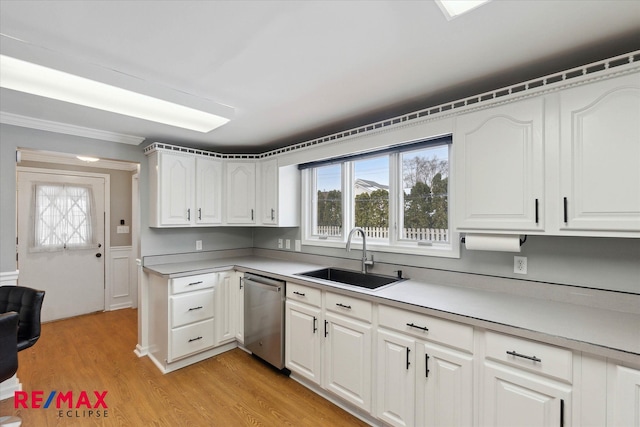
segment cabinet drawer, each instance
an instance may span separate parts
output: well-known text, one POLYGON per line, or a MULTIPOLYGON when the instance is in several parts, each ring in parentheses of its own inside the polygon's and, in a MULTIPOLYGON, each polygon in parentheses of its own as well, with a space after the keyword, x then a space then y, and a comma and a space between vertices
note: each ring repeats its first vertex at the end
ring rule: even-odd
POLYGON ((569 350, 525 339, 486 331, 485 336, 485 350, 486 358, 530 371, 542 374, 571 383, 572 379, 572 352, 569 350))
POLYGON ((214 289, 202 291, 185 293, 170 297, 170 305, 171 327, 174 328, 213 317, 214 313, 214 289))
POLYGON ((410 311, 392 307, 381 305, 379 307, 379 325, 383 327, 390 328, 415 337, 439 343, 451 347, 460 349, 472 353, 473 351, 473 327, 442 319, 410 311))
POLYGON ((206 349, 214 345, 214 319, 209 319, 204 321, 178 328, 172 329, 170 333, 170 345, 168 363, 181 357, 206 349))
POLYGON ((370 323, 372 320, 372 304, 371 302, 348 296, 329 292, 325 293, 326 310, 341 314, 358 319, 363 320, 370 323))
POLYGON ((286 294, 287 298, 293 300, 306 303, 317 307, 321 307, 321 291, 318 289, 305 286, 293 283, 286 283, 286 294))
POLYGON ((217 280, 217 273, 208 273, 204 274, 194 275, 171 279, 171 294, 175 294, 209 288, 213 288, 217 280))

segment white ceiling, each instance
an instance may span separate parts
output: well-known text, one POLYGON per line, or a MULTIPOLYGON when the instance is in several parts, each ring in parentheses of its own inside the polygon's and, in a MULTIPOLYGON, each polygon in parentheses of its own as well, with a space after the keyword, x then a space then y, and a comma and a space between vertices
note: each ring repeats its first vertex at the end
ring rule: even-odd
POLYGON ((3 114, 16 115, 223 152, 261 152, 273 147, 302 141, 376 120, 630 51, 640 48, 640 1, 520 0, 496 0, 448 22, 434 1, 4 1, 0 1, 0 53, 215 113, 228 112, 228 105, 236 110, 229 123, 207 134, 190 131, 3 89, 0 95, 0 109, 3 114))

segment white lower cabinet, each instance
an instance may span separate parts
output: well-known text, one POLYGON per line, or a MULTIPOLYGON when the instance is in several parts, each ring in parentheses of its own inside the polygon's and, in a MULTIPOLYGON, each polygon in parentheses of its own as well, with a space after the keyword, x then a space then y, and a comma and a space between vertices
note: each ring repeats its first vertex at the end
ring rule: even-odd
POLYGON ((285 348, 285 364, 288 368, 309 380, 319 385, 321 381, 320 374, 321 370, 321 353, 320 349, 321 337, 318 328, 320 320, 320 308, 288 300, 286 303, 285 328, 286 341, 285 348))
POLYGON ((607 369, 607 426, 612 427, 617 427, 640 426, 640 366, 633 367, 609 361, 607 369))
POLYGON ((367 411, 371 410, 371 392, 372 328, 370 324, 329 313, 325 313, 325 338, 323 387, 358 407, 367 411))
POLYGON ((238 297, 237 287, 235 285, 234 280, 236 273, 232 271, 218 273, 218 277, 215 289, 216 289, 216 345, 224 344, 236 340, 237 320, 236 310, 237 306, 236 301, 238 297))
POLYGON ((231 285, 235 272, 230 272, 198 274, 169 279, 153 274, 149 275, 149 356, 164 374, 235 347, 236 328, 235 318, 236 314, 234 301, 236 297, 231 285))
POLYGON ((377 355, 377 388, 376 416, 392 426, 467 426, 473 424, 473 327, 391 307, 380 305, 378 309, 377 355))
POLYGON ((431 343, 426 342, 418 344, 416 351, 416 367, 417 371, 416 392, 416 426, 445 426, 458 427, 469 426, 473 424, 473 355, 431 343))
POLYGON ((377 378, 377 394, 376 417, 394 426, 415 426, 415 385, 416 381, 415 354, 416 341, 412 338, 386 330, 377 330, 377 378))
POLYGON ((489 332, 485 332, 485 357, 484 361, 481 400, 481 426, 509 426, 554 427, 571 425, 572 387, 572 369, 573 353, 569 350, 515 337, 489 332))

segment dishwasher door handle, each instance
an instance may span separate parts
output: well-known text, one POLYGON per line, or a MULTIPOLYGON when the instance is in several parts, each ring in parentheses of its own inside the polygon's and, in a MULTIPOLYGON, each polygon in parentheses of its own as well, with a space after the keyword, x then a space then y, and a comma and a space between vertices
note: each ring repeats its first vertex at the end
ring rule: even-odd
POLYGON ((282 288, 282 285, 274 285, 262 283, 257 281, 245 278, 244 277, 244 282, 245 286, 254 286, 267 290, 275 292, 281 292, 282 288))

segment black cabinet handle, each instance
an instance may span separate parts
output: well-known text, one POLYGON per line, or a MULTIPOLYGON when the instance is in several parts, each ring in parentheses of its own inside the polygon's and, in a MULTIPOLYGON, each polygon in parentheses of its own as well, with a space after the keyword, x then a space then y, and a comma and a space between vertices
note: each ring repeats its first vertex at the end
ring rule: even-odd
POLYGON ((187 211, 187 220, 190 221, 190 208, 188 208, 187 211))
POLYGON ((539 199, 536 198, 535 201, 535 223, 538 224, 539 224, 539 199))
POLYGON ((299 291, 294 291, 293 294, 301 296, 305 296, 305 293, 297 292, 299 291))
POLYGON ((193 338, 188 340, 188 342, 191 342, 196 341, 202 339, 202 336, 197 336, 199 337, 193 338))
POLYGON ((324 325, 324 336, 327 337, 328 335, 328 329, 327 331, 328 322, 329 321, 325 320, 324 325))
POLYGON ((506 354, 516 357, 518 357, 534 361, 535 362, 541 362, 541 359, 540 359, 535 356, 530 356, 518 353, 514 350, 515 351, 506 351, 506 354))
POLYGON ((429 330, 427 329, 429 328, 420 326, 413 324, 415 323, 406 323, 407 326, 418 329, 425 331, 425 332, 429 330))
POLYGON ((204 282, 200 281, 197 281, 199 282, 193 282, 188 284, 188 286, 197 285, 197 284, 201 284, 204 282))
POLYGON ((315 334, 317 330, 317 317, 314 316, 313 319, 313 333, 315 334))
POLYGON ((353 308, 349 305, 345 305, 340 303, 336 303, 336 305, 343 308, 349 309, 353 308))
POLYGON ((271 219, 272 221, 275 220, 275 210, 273 209, 271 209, 271 219))
POLYGON ((567 224, 568 224, 568 201, 567 197, 564 197, 563 201, 564 213, 564 223, 567 224))
POLYGON ((193 307, 188 309, 188 311, 192 311, 202 309, 203 307, 204 306, 200 306, 196 307, 193 307))
POLYGON ((253 222, 254 218, 254 209, 251 209, 251 219, 253 222))
POLYGON ((410 364, 410 350, 408 346, 406 349, 406 368, 408 371, 410 364))
POLYGON ((201 208, 198 208, 198 218, 199 220, 203 219, 201 217, 201 208))
POLYGON ((426 352, 425 355, 425 377, 428 378, 429 374, 428 364, 429 356, 426 352))
POLYGON ((564 427, 564 399, 561 399, 560 402, 560 427, 564 427))

